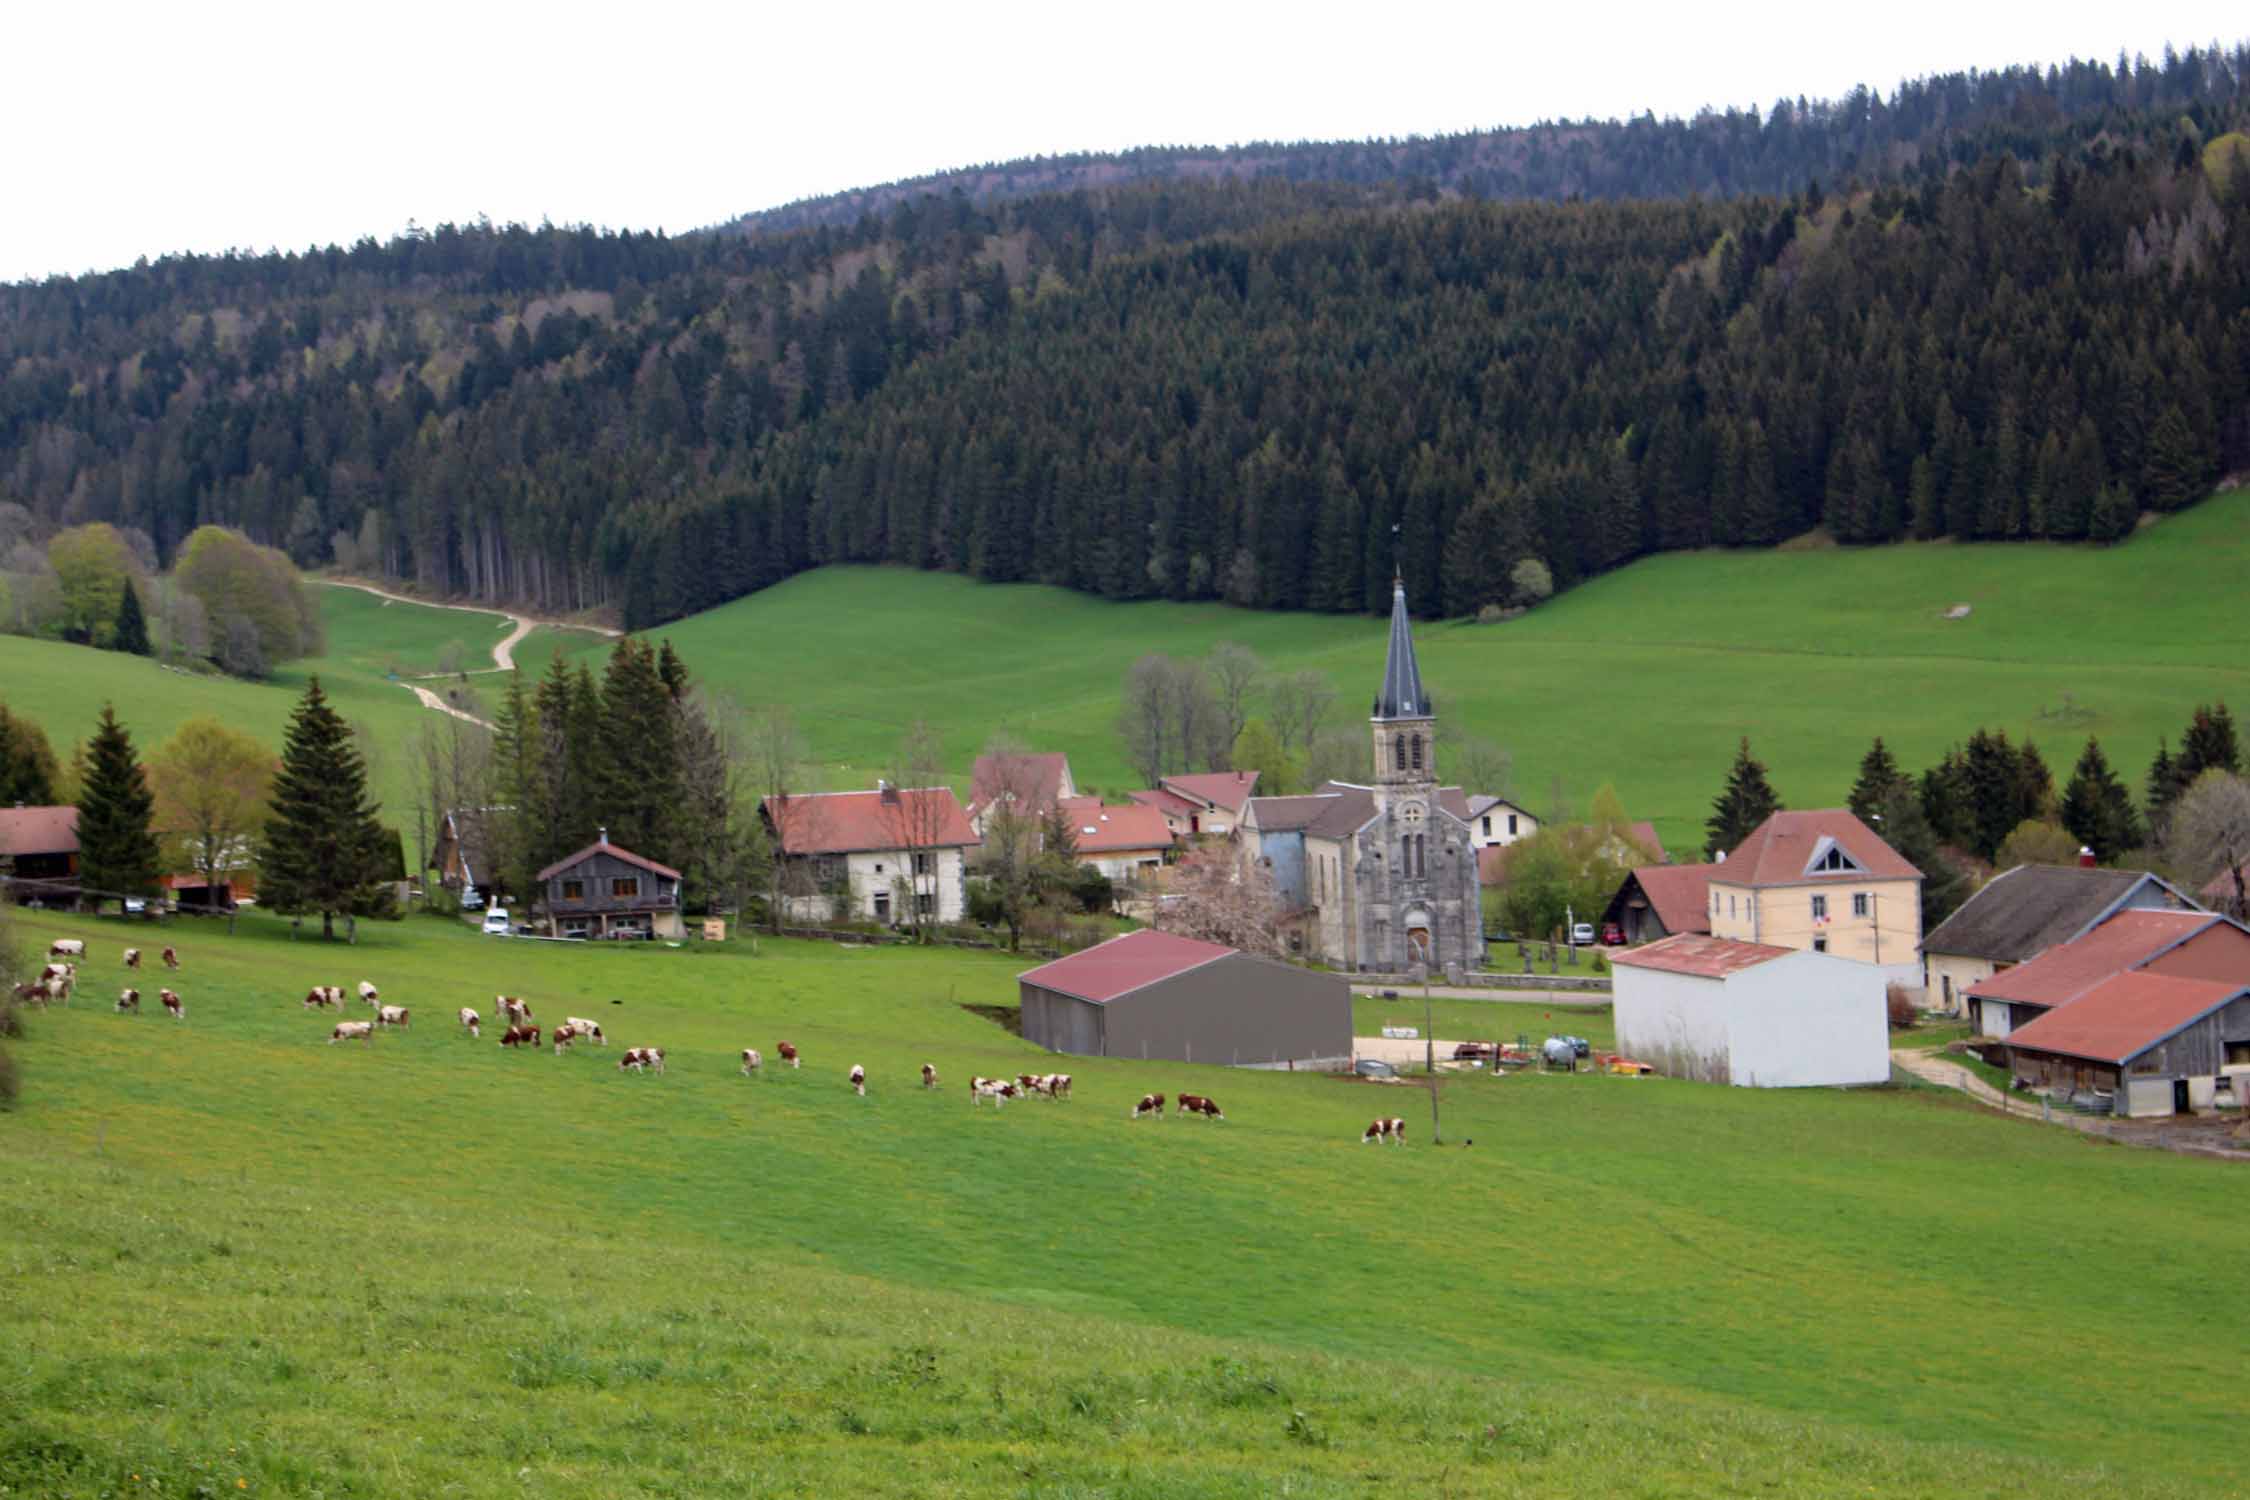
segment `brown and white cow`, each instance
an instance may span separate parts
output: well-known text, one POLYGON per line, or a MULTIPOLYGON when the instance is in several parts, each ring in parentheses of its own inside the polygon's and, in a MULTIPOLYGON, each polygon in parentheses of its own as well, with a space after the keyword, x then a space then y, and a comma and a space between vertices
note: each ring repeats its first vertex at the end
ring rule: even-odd
POLYGON ((540 1028, 535 1025, 523 1026, 509 1025, 500 1043, 502 1047, 538 1046, 540 1039, 540 1028))
POLYGON ((330 1038, 331 1045, 339 1041, 353 1039, 370 1041, 374 1032, 374 1023, 365 1021, 348 1021, 336 1023, 330 1038))
POLYGON ((1406 1122, 1401 1117, 1378 1117, 1370 1123, 1363 1134, 1363 1144, 1381 1142, 1402 1145, 1406 1122))
POLYGON ((45 990, 50 1004, 67 1005, 73 988, 73 980, 68 977, 51 977, 44 981, 45 990))
POLYGON ((747 1077, 756 1075, 762 1067, 762 1057, 756 1048, 745 1048, 742 1052, 742 1074, 747 1077))
POLYGON ((162 950, 162 960, 168 970, 173 971, 180 970, 181 962, 175 948, 168 946, 162 950))
POLYGON ((606 1045, 606 1037, 600 1025, 590 1019, 572 1016, 566 1018, 566 1024, 573 1029, 580 1038, 589 1038, 597 1045, 606 1045))
POLYGON ((357 989, 358 997, 371 1008, 380 1008, 378 987, 365 980, 358 982, 357 989))
POLYGON ((554 1054, 560 1056, 569 1045, 579 1037, 580 1033, 575 1026, 566 1022, 552 1033, 551 1041, 554 1054))
POLYGON ((314 986, 306 995, 303 1003, 306 1009, 318 1009, 332 1007, 341 1009, 344 1002, 341 986, 314 986))
POLYGON ((1047 1078, 1048 1087, 1047 1091, 1050 1098, 1059 1100, 1070 1098, 1073 1075, 1065 1074, 1049 1074, 1047 1078))
POLYGON ((496 994, 495 1001, 496 1011, 519 1025, 529 1021, 533 1017, 531 1007, 519 998, 496 994))
POLYGON ((383 1005, 378 1007, 377 1020, 378 1024, 386 1026, 396 1026, 402 1029, 408 1028, 410 1016, 408 1008, 399 1006, 383 1005))
POLYGON ((1143 1095, 1131 1112, 1130 1118, 1135 1120, 1147 1116, 1163 1117, 1166 1097, 1161 1093, 1149 1093, 1143 1095))
POLYGON ((925 1062, 921 1067, 921 1074, 923 1085, 926 1089, 935 1089, 940 1085, 937 1071, 932 1064, 925 1062))
POLYGON ((22 982, 15 986, 13 993, 16 1003, 24 1005, 45 1005, 49 999, 45 980, 22 982))
POLYGON ((138 1014, 141 996, 139 990, 129 987, 121 990, 115 1008, 120 1013, 129 1011, 138 1014))
POLYGON ((801 1058, 798 1050, 791 1042, 784 1040, 779 1042, 776 1049, 778 1057, 794 1069, 801 1068, 801 1058))
POLYGON ((1007 1080, 973 1077, 970 1085, 973 1106, 985 1098, 990 1097, 998 1108, 1003 1107, 1008 1099, 1020 1096, 1017 1085, 1007 1080))
POLYGON ((854 1064, 850 1070, 848 1080, 856 1094, 863 1097, 866 1092, 865 1082, 866 1076, 863 1065, 854 1064))
POLYGON ((84 940, 70 939, 56 939, 51 943, 47 956, 51 959, 80 959, 84 957, 85 945, 84 940))
POLYGON ((1178 1115, 1199 1114, 1210 1120, 1224 1120, 1225 1116, 1214 1100, 1208 1097, 1189 1093, 1180 1093, 1177 1097, 1178 1115))
POLYGON ((159 997, 164 1009, 176 1019, 184 1021, 184 1004, 180 996, 174 991, 168 988, 161 988, 159 997))
POLYGON ((660 1074, 664 1073, 664 1054, 662 1049, 657 1047, 633 1047, 626 1050, 619 1063, 620 1069, 638 1071, 647 1070, 660 1074))
POLYGON ((138 970, 141 965, 141 951, 137 948, 128 948, 123 951, 123 966, 130 970, 138 970))
POLYGON ((458 1013, 459 1023, 473 1039, 480 1037, 480 1017, 477 1011, 468 1007, 461 1007, 458 1013))

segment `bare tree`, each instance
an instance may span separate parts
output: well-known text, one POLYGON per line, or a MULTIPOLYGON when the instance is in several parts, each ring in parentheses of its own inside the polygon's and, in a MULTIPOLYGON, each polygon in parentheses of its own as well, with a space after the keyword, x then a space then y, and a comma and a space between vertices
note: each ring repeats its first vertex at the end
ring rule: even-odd
POLYGON ((1239 737, 1250 716, 1250 704, 1264 675, 1263 665, 1253 650, 1237 642, 1219 642, 1206 657, 1204 664, 1217 710, 1220 736, 1226 746, 1231 747, 1239 737))
POLYGON ((1268 686, 1269 719, 1285 750, 1307 764, 1312 758, 1312 747, 1336 701, 1336 689, 1326 674, 1308 668, 1272 681, 1268 686))
POLYGON ((2250 860, 2250 782, 2218 768, 2202 773, 2175 802, 2170 810, 2165 849, 2172 865, 2196 888, 2222 874, 2230 878, 2229 914, 2241 920, 2250 908, 2250 890, 2246 890, 2245 862, 2250 860))
POLYGON ((1488 740, 1462 734, 1441 745, 1449 778, 1470 792, 1513 799, 1513 770, 1511 753, 1488 740))
POLYGON ((1170 663, 1170 702, 1179 769, 1221 770, 1233 741, 1225 737, 1226 719, 1209 675, 1201 662, 1174 660, 1170 663))
POLYGON ((789 845, 806 842, 818 813, 817 799, 803 799, 793 803, 790 795, 800 788, 807 753, 803 737, 787 707, 771 706, 751 715, 745 725, 745 766, 750 788, 771 812, 769 854, 763 873, 771 927, 778 932, 783 922, 785 903, 791 896, 808 895, 811 865, 791 863, 789 845))
POLYGON ((1257 860, 1239 860, 1231 848, 1216 846, 1190 853, 1172 868, 1168 892, 1158 901, 1153 925, 1162 930, 1221 944, 1247 952, 1272 956, 1283 952, 1283 908, 1269 871, 1257 860))
POLYGON ((904 866, 894 884, 917 941, 926 942, 942 911, 939 841, 944 837, 953 801, 949 788, 943 784, 943 750, 940 736, 927 722, 917 720, 902 739, 895 756, 892 776, 881 792, 881 816, 896 847, 904 852, 904 866))
POLYGON ((1351 729, 1337 728, 1320 731, 1316 736, 1306 760, 1306 785, 1316 788, 1325 782, 1334 781, 1365 785, 1369 782, 1372 772, 1372 741, 1366 734, 1351 729))
MULTIPOLYGON (((483 726, 451 715, 427 715, 407 746, 409 772, 416 793, 417 877, 428 870, 430 862, 429 840, 449 812, 456 815, 456 832, 481 853, 484 844, 483 811, 491 778, 491 735, 483 726)), ((481 873, 496 897, 502 872, 488 868, 481 873)))
POLYGON ((1170 707, 1170 658, 1152 652, 1138 659, 1127 672, 1118 726, 1128 760, 1145 785, 1154 786, 1173 766, 1172 717, 1170 707))
POLYGON ((675 742, 680 756, 681 804, 676 810, 687 885, 709 911, 739 912, 755 879, 771 859, 752 781, 745 714, 734 701, 699 687, 675 706, 675 742))

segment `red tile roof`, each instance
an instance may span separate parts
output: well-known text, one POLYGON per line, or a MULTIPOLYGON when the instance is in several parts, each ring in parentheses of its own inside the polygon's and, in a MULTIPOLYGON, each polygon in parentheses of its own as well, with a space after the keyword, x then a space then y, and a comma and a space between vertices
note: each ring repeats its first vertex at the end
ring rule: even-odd
POLYGON ((2130 909, 2117 914, 2076 939, 2048 949, 2036 957, 1969 986, 1969 996, 2055 1007, 2069 1004, 2105 980, 2138 967, 2222 919, 2210 913, 2130 909))
POLYGON ((1653 865, 1640 867, 1630 873, 1629 879, 1636 880, 1665 929, 1672 934, 1708 932, 1710 921, 1709 884, 1715 865, 1702 863, 1683 865, 1653 865))
POLYGON ((2063 1008, 2051 1010, 2015 1030, 2006 1038, 2011 1047, 2122 1065, 2250 990, 2250 986, 2134 972, 2109 977, 2063 1008))
POLYGON ((541 870, 534 879, 540 882, 546 881, 597 853, 603 853, 654 874, 676 880, 681 879, 680 872, 607 841, 606 836, 541 870))
POLYGON ((1098 797, 1062 798, 1058 805, 1073 829, 1080 855, 1167 848, 1174 842, 1169 826, 1159 809, 1135 801, 1121 806, 1104 806, 1098 797))
POLYGON ((1229 956, 1238 951, 1221 945, 1148 928, 1131 932, 1019 975, 1019 981, 1096 1003, 1105 1003, 1151 984, 1229 956))
POLYGON ((878 790, 766 797, 762 807, 778 831, 784 854, 812 855, 903 849, 911 843, 921 847, 973 846, 980 842, 951 787, 878 790))
POLYGON ((1221 772, 1184 774, 1160 778, 1160 786, 1188 799, 1199 799, 1200 803, 1238 814, 1253 792, 1259 773, 1255 771, 1227 771, 1221 772))
POLYGON ((78 810, 74 805, 0 807, 0 855, 13 856, 78 852, 79 847, 76 832, 78 810))
POLYGON ((1068 769, 1067 756, 1060 753, 1026 753, 1002 756, 980 755, 973 764, 970 808, 984 808, 1006 791, 1015 794, 1027 814, 1040 817, 1058 801, 1068 769))
POLYGON ((1847 809, 1776 811, 1728 855, 1713 879, 1722 884, 1757 887, 1877 878, 1921 879, 1921 873, 1847 809), (1833 839, 1864 871, 1808 874, 1806 870, 1823 838, 1833 839))
POLYGON ((1698 933, 1679 933, 1643 947, 1611 951, 1608 958, 1613 965, 1643 968, 1709 978, 1722 978, 1773 960, 1790 956, 1800 950, 1720 938, 1698 933))

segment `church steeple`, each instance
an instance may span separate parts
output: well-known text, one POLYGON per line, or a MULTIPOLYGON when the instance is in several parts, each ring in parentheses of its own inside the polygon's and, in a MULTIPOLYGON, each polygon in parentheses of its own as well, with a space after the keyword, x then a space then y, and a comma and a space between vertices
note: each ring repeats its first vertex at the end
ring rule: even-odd
POLYGON ((1412 637, 1403 579, 1394 580, 1394 597, 1385 673, 1380 691, 1373 705, 1372 716, 1375 720, 1427 719, 1433 717, 1434 712, 1422 685, 1412 637))

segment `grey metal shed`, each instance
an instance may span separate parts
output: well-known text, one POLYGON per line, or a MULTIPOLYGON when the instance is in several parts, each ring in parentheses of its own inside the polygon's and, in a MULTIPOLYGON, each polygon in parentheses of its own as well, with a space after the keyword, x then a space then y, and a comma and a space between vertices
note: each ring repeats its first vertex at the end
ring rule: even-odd
POLYGON ((1350 994, 1345 980, 1196 939, 1145 929, 1122 936, 1019 975, 1023 1036, 1052 1051, 1087 1055, 1262 1066, 1340 1066, 1349 1062, 1352 1035, 1350 994))

